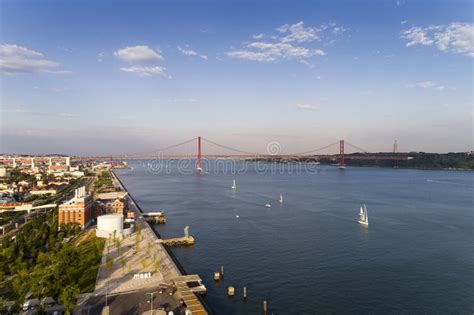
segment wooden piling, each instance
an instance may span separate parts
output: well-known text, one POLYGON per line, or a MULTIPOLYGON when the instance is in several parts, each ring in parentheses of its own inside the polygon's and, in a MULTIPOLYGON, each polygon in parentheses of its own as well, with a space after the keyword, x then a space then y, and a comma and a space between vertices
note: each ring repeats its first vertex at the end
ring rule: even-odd
POLYGON ((225 266, 221 265, 221 275, 223 278, 224 274, 224 267, 225 266))
POLYGON ((245 300, 247 297, 247 289, 245 286, 243 289, 243 296, 245 300))
POLYGON ((265 299, 263 302, 263 307, 264 315, 267 315, 267 310, 268 310, 267 306, 267 302, 265 299))

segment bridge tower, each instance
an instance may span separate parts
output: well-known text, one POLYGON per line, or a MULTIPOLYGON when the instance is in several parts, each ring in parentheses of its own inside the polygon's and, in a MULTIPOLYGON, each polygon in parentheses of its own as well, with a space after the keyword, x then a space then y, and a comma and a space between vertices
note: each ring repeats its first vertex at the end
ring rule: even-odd
POLYGON ((344 154, 344 140, 340 140, 340 150, 339 165, 339 169, 345 169, 344 154))
POLYGON ((202 173, 202 159, 201 142, 201 136, 199 136, 198 139, 198 148, 197 165, 197 171, 198 173, 202 173))

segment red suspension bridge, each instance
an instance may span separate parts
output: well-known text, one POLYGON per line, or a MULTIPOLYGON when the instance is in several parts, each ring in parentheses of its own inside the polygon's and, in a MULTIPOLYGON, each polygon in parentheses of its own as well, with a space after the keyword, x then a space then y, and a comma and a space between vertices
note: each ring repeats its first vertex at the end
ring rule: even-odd
POLYGON ((219 158, 240 159, 269 159, 292 160, 300 158, 329 159, 338 162, 339 168, 344 169, 346 160, 393 160, 396 167, 399 160, 407 160, 411 158, 404 156, 400 156, 397 151, 397 146, 396 141, 392 154, 376 154, 343 140, 338 141, 327 145, 303 152, 289 153, 281 153, 281 147, 279 143, 275 142, 270 142, 267 146, 265 153, 247 151, 227 146, 199 136, 182 142, 151 151, 135 153, 104 156, 88 157, 76 158, 82 160, 106 160, 110 159, 110 161, 123 160, 159 158, 170 159, 196 159, 198 172, 202 170, 203 159, 215 159, 219 158), (178 152, 180 148, 186 147, 192 146, 194 152, 178 152), (209 151, 204 151, 204 143, 209 151))

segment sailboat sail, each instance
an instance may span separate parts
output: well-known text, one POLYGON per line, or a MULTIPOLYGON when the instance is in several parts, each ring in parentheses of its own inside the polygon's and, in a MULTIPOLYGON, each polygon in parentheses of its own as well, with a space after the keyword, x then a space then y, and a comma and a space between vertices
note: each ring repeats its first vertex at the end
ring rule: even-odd
POLYGON ((237 189, 236 182, 234 178, 233 182, 232 189, 235 190, 237 189))
POLYGON ((283 203, 283 197, 281 193, 280 196, 279 202, 282 203, 283 203))
POLYGON ((364 207, 360 207, 359 218, 358 222, 361 224, 366 225, 368 225, 368 217, 366 205, 364 203, 364 207))

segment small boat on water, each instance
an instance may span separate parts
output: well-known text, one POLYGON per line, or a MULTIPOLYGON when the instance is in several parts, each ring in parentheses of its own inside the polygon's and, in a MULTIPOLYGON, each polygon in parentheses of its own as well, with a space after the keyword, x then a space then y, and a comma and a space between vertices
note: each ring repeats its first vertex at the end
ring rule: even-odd
POLYGON ((363 208, 362 206, 360 207, 359 218, 358 223, 359 223, 365 226, 368 226, 369 222, 368 221, 368 215, 366 205, 364 204, 363 208))
POLYGON ((236 215, 236 218, 239 218, 239 215, 236 215))
POLYGON ((283 197, 281 193, 280 195, 279 201, 282 205, 283 201, 283 197))
POLYGON ((268 203, 266 204, 265 205, 266 208, 271 208, 271 204, 268 203))
POLYGON ((233 191, 237 190, 236 180, 234 178, 233 182, 232 187, 231 186, 232 190, 235 190, 233 191))

